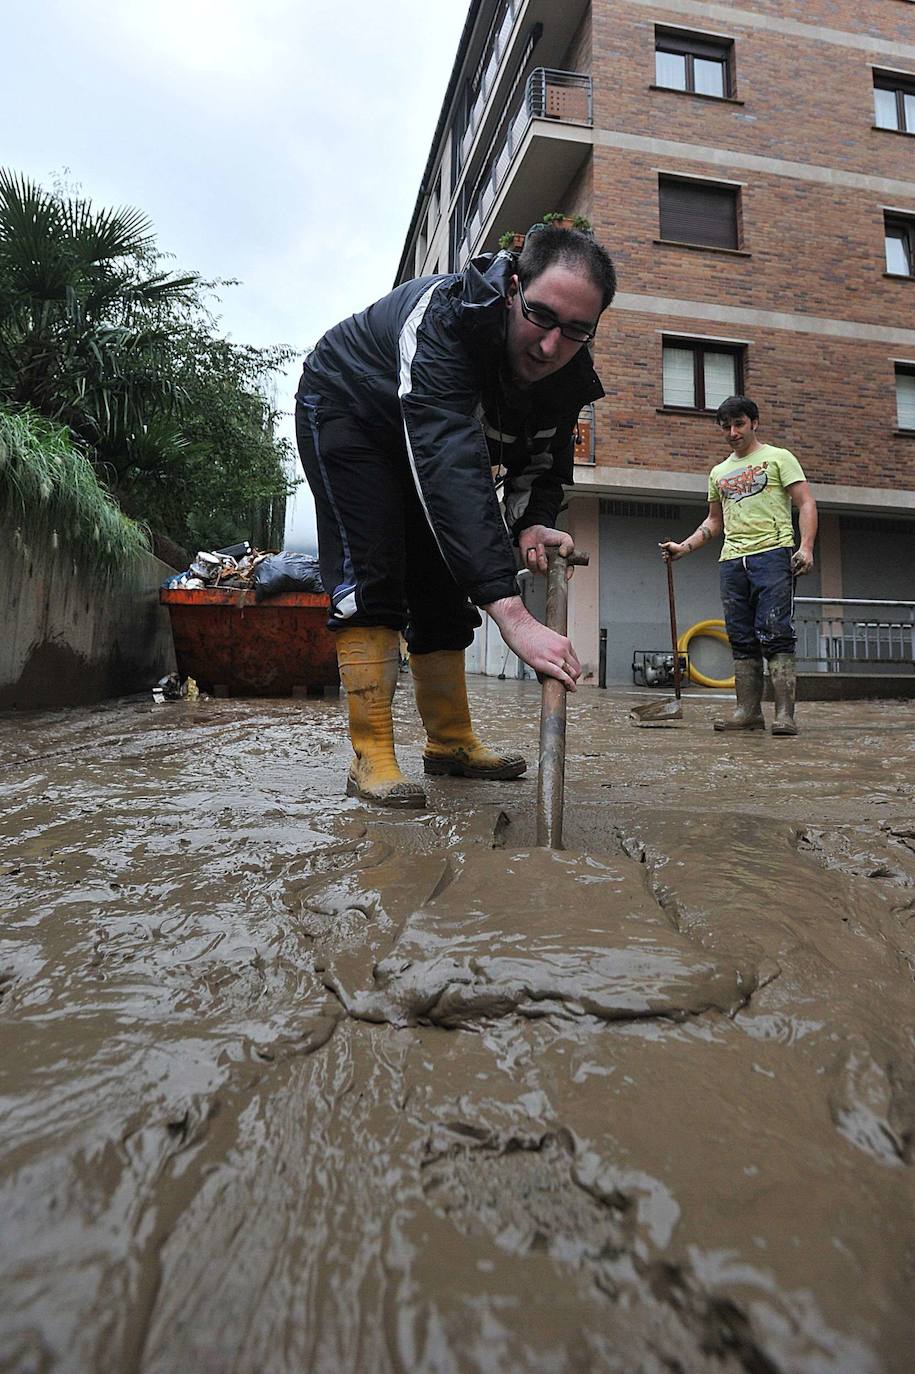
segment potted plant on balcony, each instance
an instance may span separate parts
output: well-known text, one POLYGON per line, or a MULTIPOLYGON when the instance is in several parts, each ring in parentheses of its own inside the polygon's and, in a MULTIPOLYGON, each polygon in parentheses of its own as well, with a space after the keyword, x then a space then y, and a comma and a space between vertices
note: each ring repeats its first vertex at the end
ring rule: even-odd
POLYGON ((542 216, 542 223, 562 229, 573 229, 589 234, 592 230, 592 226, 589 220, 582 215, 569 216, 563 212, 548 212, 542 216))
POLYGON ((523 249, 525 240, 525 235, 517 231, 506 231, 499 236, 498 245, 500 249, 512 252, 519 252, 523 249))

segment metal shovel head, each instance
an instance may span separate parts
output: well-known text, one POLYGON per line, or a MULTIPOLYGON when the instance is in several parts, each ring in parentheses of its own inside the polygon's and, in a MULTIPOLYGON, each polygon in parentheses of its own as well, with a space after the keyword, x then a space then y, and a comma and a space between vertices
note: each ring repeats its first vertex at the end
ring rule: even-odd
POLYGON ((674 698, 668 698, 662 701, 652 702, 634 707, 630 710, 630 722, 642 727, 661 726, 684 719, 680 701, 674 698))

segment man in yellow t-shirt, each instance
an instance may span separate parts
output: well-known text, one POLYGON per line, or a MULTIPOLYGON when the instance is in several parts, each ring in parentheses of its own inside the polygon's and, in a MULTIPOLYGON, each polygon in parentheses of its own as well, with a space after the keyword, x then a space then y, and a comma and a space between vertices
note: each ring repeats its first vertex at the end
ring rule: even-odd
POLYGON ((681 558, 725 531, 720 561, 720 585, 726 628, 734 660, 738 707, 731 718, 715 721, 715 730, 756 730, 766 728, 762 712, 763 658, 768 661, 776 708, 771 734, 779 736, 795 735, 795 688, 794 578, 812 569, 817 516, 815 501, 800 464, 791 452, 758 440, 759 409, 751 399, 735 395, 722 403, 715 416, 731 448, 729 456, 711 470, 708 483, 708 516, 684 542, 665 541, 660 544, 664 560, 681 558), (799 547, 795 552, 791 507, 798 509, 800 537, 799 547))

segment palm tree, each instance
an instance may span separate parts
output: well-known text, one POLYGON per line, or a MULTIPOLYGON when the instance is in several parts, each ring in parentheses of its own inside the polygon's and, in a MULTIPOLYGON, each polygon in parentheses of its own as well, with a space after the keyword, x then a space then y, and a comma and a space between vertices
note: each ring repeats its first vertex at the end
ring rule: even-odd
MULTIPOLYGON (((255 532, 273 542, 281 540, 283 503, 292 484, 284 466, 287 443, 272 432, 273 408, 266 395, 271 377, 288 361, 289 349, 243 346, 220 337, 206 299, 218 283, 163 271, 149 219, 136 209, 96 209, 84 198, 42 188, 25 177, 0 169, 0 408, 65 427, 123 511, 193 548, 234 542, 255 532)), ((0 508, 10 478, 0 462, 0 508)))
POLYGON ((53 421, 61 422, 94 449, 111 454, 129 443, 156 416, 172 412, 180 398, 169 361, 167 311, 192 300, 200 279, 195 275, 175 276, 156 270, 158 257, 149 220, 136 209, 95 210, 86 199, 49 193, 29 179, 0 169, 0 395, 15 406, 29 406, 53 421))

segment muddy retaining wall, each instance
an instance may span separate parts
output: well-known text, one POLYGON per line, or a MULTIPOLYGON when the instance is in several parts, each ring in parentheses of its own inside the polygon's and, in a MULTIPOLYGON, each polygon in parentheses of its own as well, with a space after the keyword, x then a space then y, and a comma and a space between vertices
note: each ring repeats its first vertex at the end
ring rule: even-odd
POLYGON ((5 590, 0 611, 0 707, 40 708, 90 704, 102 699, 143 690, 175 667, 168 613, 158 603, 158 586, 173 569, 151 556, 144 557, 127 577, 102 582, 75 571, 72 559, 59 550, 30 547, 16 532, 0 525, 0 585, 5 590))

